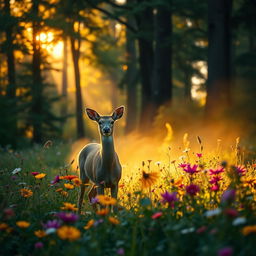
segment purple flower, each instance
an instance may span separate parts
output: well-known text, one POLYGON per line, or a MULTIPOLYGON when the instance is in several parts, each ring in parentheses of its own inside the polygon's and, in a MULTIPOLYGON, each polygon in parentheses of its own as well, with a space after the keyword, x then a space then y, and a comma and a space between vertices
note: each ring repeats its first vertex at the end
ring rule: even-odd
POLYGON ((189 184, 191 185, 186 186, 186 190, 187 194, 189 194, 191 196, 195 196, 200 190, 199 186, 198 186, 194 184, 189 184))
POLYGON ((93 197, 91 200, 91 204, 95 204, 99 202, 99 201, 97 197, 93 197))
POLYGON ((51 181, 51 184, 55 184, 59 182, 60 180, 59 175, 55 176, 55 177, 53 181, 51 181))
POLYGON ((210 175, 217 175, 223 172, 224 172, 224 167, 219 167, 216 169, 210 169, 209 172, 210 175))
POLYGON ((60 212, 55 215, 57 216, 64 222, 68 223, 72 223, 76 222, 79 218, 80 217, 76 214, 68 212, 69 213, 65 212, 60 212))
POLYGON ((233 248, 231 247, 225 247, 223 248, 218 251, 218 256, 232 256, 233 254, 233 248))
POLYGON ((56 220, 50 220, 46 222, 48 223, 44 224, 43 223, 43 227, 46 229, 52 228, 57 229, 61 226, 61 225, 60 221, 55 219, 56 220))
POLYGON ((184 171, 190 174, 193 174, 199 172, 199 170, 197 170, 198 166, 199 165, 195 165, 191 166, 190 164, 187 164, 186 167, 183 168, 184 171))
POLYGON ((36 242, 34 245, 34 246, 36 249, 40 249, 43 248, 44 244, 41 242, 36 242))
POLYGON ((236 192, 234 189, 228 189, 222 194, 221 201, 224 203, 231 202, 235 200, 235 196, 236 192))
POLYGON ((125 254, 125 250, 123 248, 119 248, 117 251, 117 254, 120 255, 124 255, 125 254))
POLYGON ((160 201, 163 203, 168 203, 170 207, 174 208, 174 203, 179 200, 177 197, 177 192, 175 192, 169 193, 167 190, 165 193, 161 194, 161 195, 163 199, 160 201))
POLYGON ((200 158, 202 157, 202 153, 196 153, 197 157, 200 158))

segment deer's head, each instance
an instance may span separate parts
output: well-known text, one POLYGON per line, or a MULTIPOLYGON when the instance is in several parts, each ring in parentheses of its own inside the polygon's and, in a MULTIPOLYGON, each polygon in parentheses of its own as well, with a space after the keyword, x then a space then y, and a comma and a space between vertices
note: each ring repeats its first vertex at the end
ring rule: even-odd
POLYGON ((113 134, 114 122, 122 117, 124 112, 124 108, 125 107, 121 106, 114 111, 112 115, 108 116, 100 116, 95 110, 88 108, 86 108, 86 112, 88 116, 91 120, 95 121, 98 123, 100 132, 102 136, 110 136, 113 134))

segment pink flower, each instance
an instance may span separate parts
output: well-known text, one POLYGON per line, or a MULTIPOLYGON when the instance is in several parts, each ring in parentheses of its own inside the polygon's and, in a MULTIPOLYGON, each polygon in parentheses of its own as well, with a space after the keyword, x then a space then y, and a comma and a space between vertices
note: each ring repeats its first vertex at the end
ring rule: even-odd
POLYGON ((38 172, 31 172, 32 175, 35 176, 40 173, 38 172))
POLYGON ((14 216, 15 214, 15 213, 12 208, 5 208, 3 211, 6 218, 8 219, 14 216))
POLYGON ((120 255, 125 255, 125 250, 123 248, 119 248, 117 251, 117 254, 120 255))
POLYGON ((36 249, 40 249, 43 248, 44 244, 41 242, 36 242, 34 245, 34 246, 36 249))
POLYGON ((224 172, 224 167, 219 167, 216 169, 210 169, 209 172, 210 175, 217 175, 223 172, 224 172))
POLYGON ((200 234, 205 232, 207 229, 207 227, 206 226, 202 226, 196 230, 196 233, 200 234))
POLYGON ((218 256, 232 256, 233 254, 233 248, 231 247, 225 247, 223 248, 218 251, 218 256))
POLYGON ((239 165, 235 167, 237 172, 240 176, 243 176, 247 170, 246 169, 244 165, 239 165))
POLYGON ((233 208, 228 208, 224 210, 224 214, 230 217, 234 217, 233 218, 238 216, 239 214, 237 210, 233 208))
POLYGON ((179 200, 177 197, 177 192, 175 192, 169 193, 167 190, 165 193, 161 194, 161 195, 163 199, 160 201, 163 203, 168 203, 170 207, 174 208, 174 203, 179 200))
POLYGON ((67 223, 72 223, 76 222, 79 218, 79 216, 77 214, 64 212, 58 212, 60 213, 56 213, 56 217, 57 216, 63 221, 67 223))
POLYGON ((215 185, 211 186, 210 190, 211 188, 211 191, 218 191, 219 189, 219 185, 217 184, 213 184, 215 185))
POLYGON ((186 190, 187 194, 189 194, 191 196, 195 196, 200 190, 199 186, 198 186, 194 184, 189 184, 191 185, 186 186, 186 190))
POLYGON ((196 153, 197 157, 200 158, 202 157, 202 153, 196 153))
POLYGON ((225 203, 229 203, 235 200, 236 191, 233 189, 228 189, 222 194, 221 201, 221 202, 225 203))
POLYGON ((51 184, 55 184, 59 182, 60 180, 59 175, 55 176, 55 177, 53 181, 51 181, 51 184))
POLYGON ((184 168, 188 165, 186 163, 182 163, 180 164, 179 165, 180 168, 184 168))
POLYGON ((156 219, 162 216, 164 214, 161 212, 157 212, 151 216, 152 219, 156 219))
POLYGON ((184 171, 190 174, 193 174, 199 172, 199 170, 197 170, 198 166, 199 165, 195 165, 191 166, 190 164, 187 164, 187 166, 183 168, 184 171))
POLYGON ((221 180, 223 179, 219 176, 215 176, 211 178, 210 183, 212 184, 216 184, 221 180))

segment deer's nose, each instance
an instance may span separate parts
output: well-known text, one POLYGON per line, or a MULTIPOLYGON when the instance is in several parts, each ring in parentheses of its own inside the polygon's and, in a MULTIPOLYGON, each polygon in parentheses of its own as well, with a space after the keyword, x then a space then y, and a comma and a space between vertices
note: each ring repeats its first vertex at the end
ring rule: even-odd
POLYGON ((104 129, 103 127, 103 132, 106 133, 110 133, 110 128, 106 127, 104 129))

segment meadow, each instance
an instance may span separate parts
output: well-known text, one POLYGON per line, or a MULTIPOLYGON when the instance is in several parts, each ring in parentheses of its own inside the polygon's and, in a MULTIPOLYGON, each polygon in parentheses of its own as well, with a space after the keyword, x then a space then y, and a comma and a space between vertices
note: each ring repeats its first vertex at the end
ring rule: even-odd
POLYGON ((147 159, 141 159, 137 164, 124 166, 124 174, 119 186, 119 196, 117 201, 107 195, 96 197, 90 205, 85 197, 81 216, 77 214, 77 203, 78 193, 81 185, 76 168, 76 163, 72 160, 71 144, 67 143, 52 144, 50 141, 43 146, 38 146, 20 151, 14 151, 10 149, 1 149, 0 167, 1 176, 0 189, 1 204, 0 221, 0 255, 108 255, 146 256, 151 255, 208 255, 228 256, 235 255, 246 256, 255 255, 256 221, 255 211, 256 187, 256 162, 241 151, 238 138, 234 143, 233 147, 228 151, 217 149, 211 152, 205 152, 201 138, 197 136, 198 150, 193 150, 185 145, 174 160, 171 147, 165 147, 167 154, 165 158, 158 161, 147 159), (92 207, 92 203, 103 206, 95 212, 92 207), (112 205, 116 207, 118 211, 112 211, 112 205))

